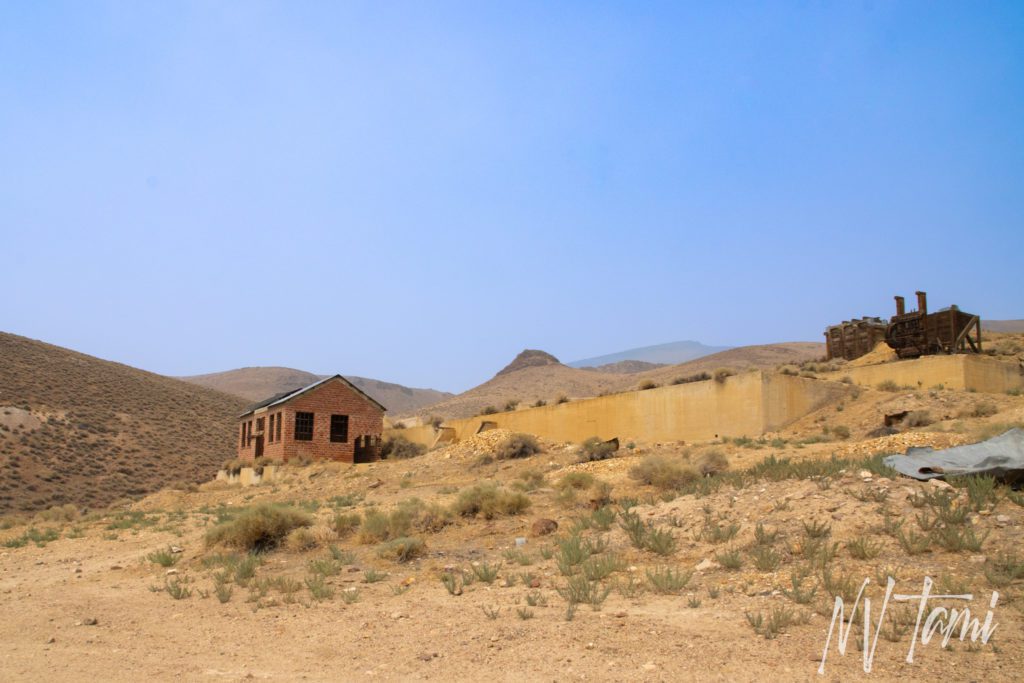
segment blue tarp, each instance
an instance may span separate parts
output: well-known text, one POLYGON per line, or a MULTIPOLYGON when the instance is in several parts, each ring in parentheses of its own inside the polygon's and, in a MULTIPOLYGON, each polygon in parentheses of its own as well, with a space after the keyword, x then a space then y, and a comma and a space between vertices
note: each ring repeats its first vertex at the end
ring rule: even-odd
POLYGON ((907 476, 921 480, 926 480, 938 477, 984 474, 1001 479, 1017 480, 1024 479, 1024 430, 1016 428, 983 442, 936 451, 930 447, 916 447, 908 449, 905 455, 890 455, 883 460, 884 464, 907 476))

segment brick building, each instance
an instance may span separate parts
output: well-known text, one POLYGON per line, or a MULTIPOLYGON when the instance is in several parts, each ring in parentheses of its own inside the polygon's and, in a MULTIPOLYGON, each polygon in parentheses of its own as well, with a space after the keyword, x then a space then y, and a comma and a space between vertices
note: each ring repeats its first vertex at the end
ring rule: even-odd
POLYGON ((303 388, 276 395, 256 404, 239 417, 237 451, 239 460, 250 461, 262 457, 286 462, 296 458, 314 460, 332 460, 353 463, 376 461, 386 408, 339 375, 334 375, 303 388))

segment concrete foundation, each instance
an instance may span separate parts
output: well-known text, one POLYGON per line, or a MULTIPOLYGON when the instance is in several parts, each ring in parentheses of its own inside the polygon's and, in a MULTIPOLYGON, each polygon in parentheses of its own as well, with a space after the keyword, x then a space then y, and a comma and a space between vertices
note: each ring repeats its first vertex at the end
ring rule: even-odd
POLYGON ((857 385, 875 387, 883 382, 890 381, 902 386, 927 389, 940 385, 947 389, 975 391, 985 393, 1004 393, 1010 390, 1024 388, 1024 377, 1019 366, 989 357, 967 354, 930 356, 914 359, 846 369, 827 375, 831 380, 847 376, 857 385))

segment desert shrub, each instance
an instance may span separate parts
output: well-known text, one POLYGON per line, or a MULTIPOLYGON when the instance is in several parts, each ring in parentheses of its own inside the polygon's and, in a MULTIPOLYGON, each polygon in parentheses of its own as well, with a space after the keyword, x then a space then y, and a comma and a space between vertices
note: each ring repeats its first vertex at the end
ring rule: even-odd
POLYGON ((997 405, 990 402, 981 402, 975 405, 970 415, 977 418, 994 416, 998 411, 997 405))
POLYGON ((510 399, 505 403, 504 407, 504 411, 508 412, 516 410, 520 402, 518 399, 510 399))
POLYGON ((284 547, 291 552, 304 552, 316 548, 318 544, 317 540, 312 531, 307 527, 299 527, 288 533, 284 540, 284 547))
POLYGON ((616 449, 615 444, 601 441, 598 437, 594 436, 585 440, 581 445, 577 453, 579 457, 579 462, 587 462, 607 459, 613 457, 616 449))
POLYGON ((876 388, 881 391, 896 392, 900 390, 900 386, 896 382, 892 380, 884 380, 876 385, 876 388))
POLYGON ((423 554, 425 548, 425 544, 421 539, 413 537, 400 537, 387 542, 380 546, 377 551, 378 557, 389 559, 402 563, 406 562, 423 554))
POLYGON ((595 479, 590 473, 584 472, 569 472, 560 479, 557 486, 562 490, 570 489, 581 490, 591 487, 594 483, 595 479))
POLYGON ((515 433, 508 437, 498 445, 495 452, 495 456, 498 460, 515 459, 528 457, 540 452, 540 447, 536 438, 530 434, 520 433, 515 433))
POLYGON ((677 377, 671 381, 674 386, 675 385, 703 381, 712 379, 711 373, 706 372, 702 372, 691 375, 677 377))
POLYGON ((495 484, 487 483, 476 485, 461 492, 452 507, 452 511, 459 516, 472 517, 480 515, 487 519, 492 519, 497 516, 519 514, 530 507, 531 502, 522 492, 510 492, 500 488, 495 484))
POLYGON ((419 456, 426 452, 426 446, 413 442, 401 435, 393 435, 383 442, 380 449, 380 455, 382 458, 405 459, 419 456))
POLYGON ((499 412, 494 406, 489 406, 484 407, 481 411, 480 415, 488 415, 495 414, 499 412))
POLYGON ((910 411, 903 420, 903 424, 908 427, 914 428, 927 426, 935 422, 927 410, 910 411))
POLYGON ((728 460, 722 452, 716 449, 713 449, 702 454, 697 458, 696 467, 699 473, 703 476, 710 476, 718 474, 727 470, 729 465, 728 460))
POLYGON ((692 467, 673 461, 661 456, 652 455, 646 457, 629 471, 630 477, 641 483, 654 486, 661 489, 678 489, 699 478, 699 473, 692 467))
POLYGON ((851 433, 849 428, 843 425, 838 425, 831 428, 831 432, 834 437, 841 439, 848 439, 851 433))
POLYGON ((403 422, 396 422, 391 425, 392 430, 393 429, 398 430, 403 430, 407 428, 406 424, 403 422))
POLYGON ((72 504, 68 504, 61 506, 53 506, 46 510, 36 513, 35 517, 37 521, 44 522, 72 522, 77 520, 80 515, 78 508, 72 504))
POLYGON ((340 537, 344 536, 352 532, 359 527, 361 520, 359 513, 338 513, 333 519, 331 525, 336 534, 340 537))
POLYGON ((659 384, 651 380, 645 380, 638 385, 638 390, 648 390, 656 388, 660 386, 659 384))
POLYGON ((567 396, 563 395, 562 395, 557 399, 556 404, 561 404, 569 402, 570 400, 567 396))
POLYGON ((542 407, 547 405, 547 404, 546 400, 542 399, 538 399, 534 402, 533 407, 542 407))
POLYGON ((440 428, 444 421, 444 417, 433 415, 428 418, 426 423, 435 429, 440 428))
POLYGON ((241 513, 231 520, 218 524, 207 532, 206 541, 209 546, 220 545, 253 552, 262 552, 274 549, 293 529, 312 526, 313 519, 309 514, 288 506, 268 504, 262 504, 241 513))
POLYGON ((545 476, 543 472, 537 469, 529 469, 519 473, 517 477, 518 481, 514 485, 515 487, 525 491, 533 491, 543 486, 545 482, 545 476))
POLYGON ((726 368, 720 368, 715 370, 713 377, 714 380, 719 383, 723 383, 727 377, 735 375, 733 370, 726 368))

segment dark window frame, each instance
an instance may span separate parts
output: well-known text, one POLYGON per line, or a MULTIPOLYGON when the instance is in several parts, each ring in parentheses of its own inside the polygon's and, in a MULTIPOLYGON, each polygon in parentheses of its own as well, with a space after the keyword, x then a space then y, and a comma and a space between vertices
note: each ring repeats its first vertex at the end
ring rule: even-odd
POLYGON ((273 443, 274 441, 275 415, 276 414, 270 414, 268 420, 268 434, 267 443, 273 443))
POLYGON ((276 435, 275 442, 280 442, 282 437, 281 438, 282 430, 282 425, 284 413, 282 412, 277 413, 276 430, 276 435))
POLYGON ((311 412, 297 412, 295 414, 294 437, 295 441, 312 441, 314 437, 314 433, 315 413, 311 412))
POLYGON ((335 443, 348 443, 349 415, 332 414, 330 425, 330 442, 335 443))

